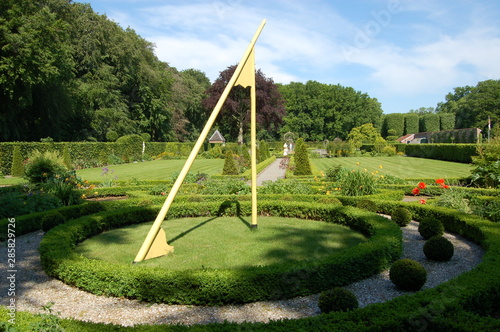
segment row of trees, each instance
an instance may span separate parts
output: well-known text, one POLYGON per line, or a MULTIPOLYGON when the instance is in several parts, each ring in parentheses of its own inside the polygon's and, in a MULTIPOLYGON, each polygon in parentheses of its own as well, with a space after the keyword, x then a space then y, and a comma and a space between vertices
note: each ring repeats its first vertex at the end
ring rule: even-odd
MULTIPOLYGON (((222 72, 213 85, 203 72, 195 69, 179 71, 158 59, 154 53, 154 45, 140 37, 131 29, 123 29, 102 15, 95 13, 89 5, 65 0, 5 0, 0 3, 0 141, 38 141, 49 136, 56 141, 78 141, 83 140, 114 141, 123 135, 140 134, 154 141, 192 141, 196 139, 235 69, 232 65, 222 72)), ((476 126, 483 129, 489 116, 495 124, 500 117, 500 80, 481 81, 476 87, 455 88, 437 108, 420 112, 384 115, 380 103, 374 98, 352 88, 309 81, 305 83, 276 84, 259 70, 256 77, 259 139, 278 140, 284 133, 291 132, 307 140, 344 139, 353 128, 370 122, 385 137, 424 131, 431 131, 476 126)), ((249 126, 249 90, 241 87, 234 87, 216 123, 228 141, 247 142, 249 126)))

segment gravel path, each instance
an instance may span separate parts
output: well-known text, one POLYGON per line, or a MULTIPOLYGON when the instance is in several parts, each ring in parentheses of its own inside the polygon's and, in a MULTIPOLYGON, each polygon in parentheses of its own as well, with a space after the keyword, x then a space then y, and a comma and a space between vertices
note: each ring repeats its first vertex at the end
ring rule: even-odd
MULTIPOLYGON (((48 277, 41 268, 38 252, 39 243, 43 235, 41 231, 18 237, 16 241, 16 267, 17 309, 21 311, 40 312, 41 306, 51 302, 55 303, 52 308, 56 312, 60 312, 60 317, 96 322, 110 323, 126 326, 148 323, 153 324, 204 324, 223 321, 238 322, 250 321, 259 322, 288 318, 292 319, 313 316, 320 313, 317 304, 318 295, 279 301, 265 301, 241 305, 232 305, 220 307, 201 307, 182 305, 150 304, 132 300, 93 295, 68 286, 60 281, 48 277)), ((422 251, 423 242, 417 231, 417 223, 413 222, 403 229, 404 243, 404 258, 410 258, 422 262, 429 273, 424 289, 433 287, 471 269, 481 261, 483 252, 479 246, 452 234, 445 235, 455 245, 455 255, 449 262, 441 263, 427 261, 422 251)), ((380 274, 348 286, 356 294, 361 306, 389 300, 406 293, 397 290, 389 280, 388 270, 380 274)), ((7 249, 3 242, 0 249, 1 274, 0 289, 0 304, 8 305, 6 278, 2 275, 7 271, 6 263, 7 249)))

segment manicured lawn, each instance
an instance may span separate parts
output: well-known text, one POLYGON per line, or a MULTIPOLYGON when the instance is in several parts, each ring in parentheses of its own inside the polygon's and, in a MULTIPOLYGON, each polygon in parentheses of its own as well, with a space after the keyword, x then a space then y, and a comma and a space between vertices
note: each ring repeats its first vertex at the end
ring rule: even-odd
MULTIPOLYGON (((107 166, 109 170, 108 176, 117 177, 117 180, 130 180, 134 179, 141 180, 168 180, 175 172, 179 172, 185 164, 185 160, 157 160, 153 161, 107 166)), ((224 161, 223 159, 196 159, 193 164, 190 170, 191 173, 205 173, 209 175, 217 174, 222 172, 224 161)), ((77 174, 82 180, 96 181, 100 181, 104 180, 103 171, 103 167, 78 170, 77 174)))
POLYGON ((469 164, 456 163, 452 162, 410 157, 345 157, 343 158, 329 158, 311 159, 319 171, 325 171, 329 168, 338 165, 350 169, 366 169, 370 172, 377 171, 381 175, 385 175, 389 174, 401 178, 457 178, 470 176, 470 172, 473 167, 469 164))
MULTIPOLYGON (((248 227, 249 217, 221 217, 219 218, 187 218, 163 221, 162 226, 166 233, 168 243, 175 247, 175 252, 170 255, 145 261, 140 264, 178 270, 208 268, 239 268, 247 266, 261 266, 278 263, 299 262, 306 260, 317 259, 356 245, 367 240, 362 235, 343 226, 316 221, 274 217, 260 217, 258 229, 253 231, 248 227)), ((133 260, 151 226, 151 222, 122 228, 110 231, 86 240, 76 248, 77 252, 91 258, 129 265, 133 260)))

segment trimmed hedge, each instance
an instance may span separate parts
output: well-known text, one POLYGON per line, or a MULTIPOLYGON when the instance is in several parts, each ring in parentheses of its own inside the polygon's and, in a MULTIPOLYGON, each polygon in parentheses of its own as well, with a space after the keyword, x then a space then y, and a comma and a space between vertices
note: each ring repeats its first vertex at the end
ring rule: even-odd
MULTIPOLYGON (((500 320, 490 317, 500 301, 500 225, 472 215, 467 215, 450 209, 420 205, 414 205, 397 202, 377 201, 378 209, 387 213, 397 207, 403 206, 411 209, 413 213, 422 216, 439 216, 447 230, 464 236, 483 246, 486 252, 479 266, 435 288, 396 298, 388 302, 370 305, 350 312, 330 313, 302 319, 274 321, 267 323, 234 323, 212 324, 200 326, 140 325, 133 327, 126 327, 77 321, 70 319, 61 319, 60 323, 67 331, 90 332, 123 330, 128 331, 242 331, 304 331, 314 329, 328 330, 371 331, 419 331, 423 330, 442 331, 492 331, 500 329, 500 320)), ((41 321, 41 317, 30 313, 18 311, 16 315, 16 327, 26 330, 30 323, 41 321)), ((0 321, 7 321, 9 317, 7 307, 0 307, 0 321)))
POLYGON ((477 156, 476 144, 407 144, 405 150, 407 156, 448 161, 464 163, 472 163, 472 156, 477 156))
MULTIPOLYGON (((158 208, 128 208, 117 211, 108 211, 74 220, 50 230, 43 239, 40 248, 42 264, 48 275, 59 278, 69 284, 93 293, 137 299, 152 302, 175 303, 202 305, 218 305, 230 303, 243 303, 263 300, 280 299, 312 294, 337 286, 342 286, 367 277, 381 271, 401 254, 401 232, 398 226, 373 213, 350 207, 336 206, 331 207, 321 204, 264 201, 259 203, 260 214, 319 220, 345 225, 370 237, 369 241, 336 255, 319 260, 297 263, 245 268, 237 270, 218 270, 168 271, 157 268, 146 268, 140 264, 130 265, 111 264, 82 257, 72 251, 75 245, 89 237, 110 229, 152 220, 156 217, 158 208)), ((220 203, 213 202, 173 204, 166 218, 202 216, 217 216, 220 212, 220 203)), ((243 216, 250 214, 251 206, 249 201, 227 207, 224 214, 234 214, 240 209, 243 216)))

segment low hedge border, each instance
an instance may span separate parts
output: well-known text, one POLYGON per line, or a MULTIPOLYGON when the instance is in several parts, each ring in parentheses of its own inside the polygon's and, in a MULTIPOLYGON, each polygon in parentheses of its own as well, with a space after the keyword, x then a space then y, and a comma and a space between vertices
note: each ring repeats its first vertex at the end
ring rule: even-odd
MULTIPOLYGON (((43 239, 40 246, 41 262, 47 274, 92 293, 137 299, 150 302, 159 302, 176 304, 217 305, 232 303, 244 303, 262 300, 280 299, 312 294, 336 286, 342 286, 378 273, 401 255, 401 231, 398 226, 375 214, 355 208, 339 206, 329 207, 323 204, 266 201, 259 204, 259 214, 320 220, 346 225, 370 237, 369 241, 339 254, 316 261, 301 262, 297 264, 256 267, 234 270, 217 270, 167 271, 157 268, 146 268, 140 265, 119 265, 88 259, 74 253, 72 249, 80 242, 103 231, 128 225, 153 220, 156 216, 159 207, 139 208, 127 208, 116 211, 107 211, 68 222, 49 231, 43 239)), ((234 215, 239 209, 242 215, 249 215, 251 208, 250 202, 243 202, 229 206, 227 210, 221 212, 221 204, 217 202, 179 204, 172 205, 167 218, 202 216, 215 216, 222 213, 234 215)))
MULTIPOLYGON (((440 216, 446 229, 471 239, 480 244, 486 251, 481 264, 472 270, 435 288, 406 295, 384 303, 375 304, 349 312, 324 314, 308 318, 293 320, 273 321, 269 323, 234 323, 210 324, 199 326, 141 325, 133 327, 122 327, 109 324, 100 324, 77 321, 70 319, 61 319, 60 324, 67 332, 76 331, 80 332, 91 331, 115 331, 119 329, 127 331, 239 331, 243 330, 254 331, 303 331, 312 329, 354 331, 444 331, 492 331, 500 329, 500 320, 489 317, 500 301, 500 225, 475 216, 463 214, 450 209, 392 202, 376 201, 380 210, 388 213, 396 207, 403 206, 411 209, 414 214, 421 218, 427 215, 440 216)), ((18 312, 16 322, 21 327, 26 327, 31 323, 40 321, 42 317, 26 312, 18 312)), ((0 321, 7 321, 9 317, 7 307, 0 307, 0 321)))

